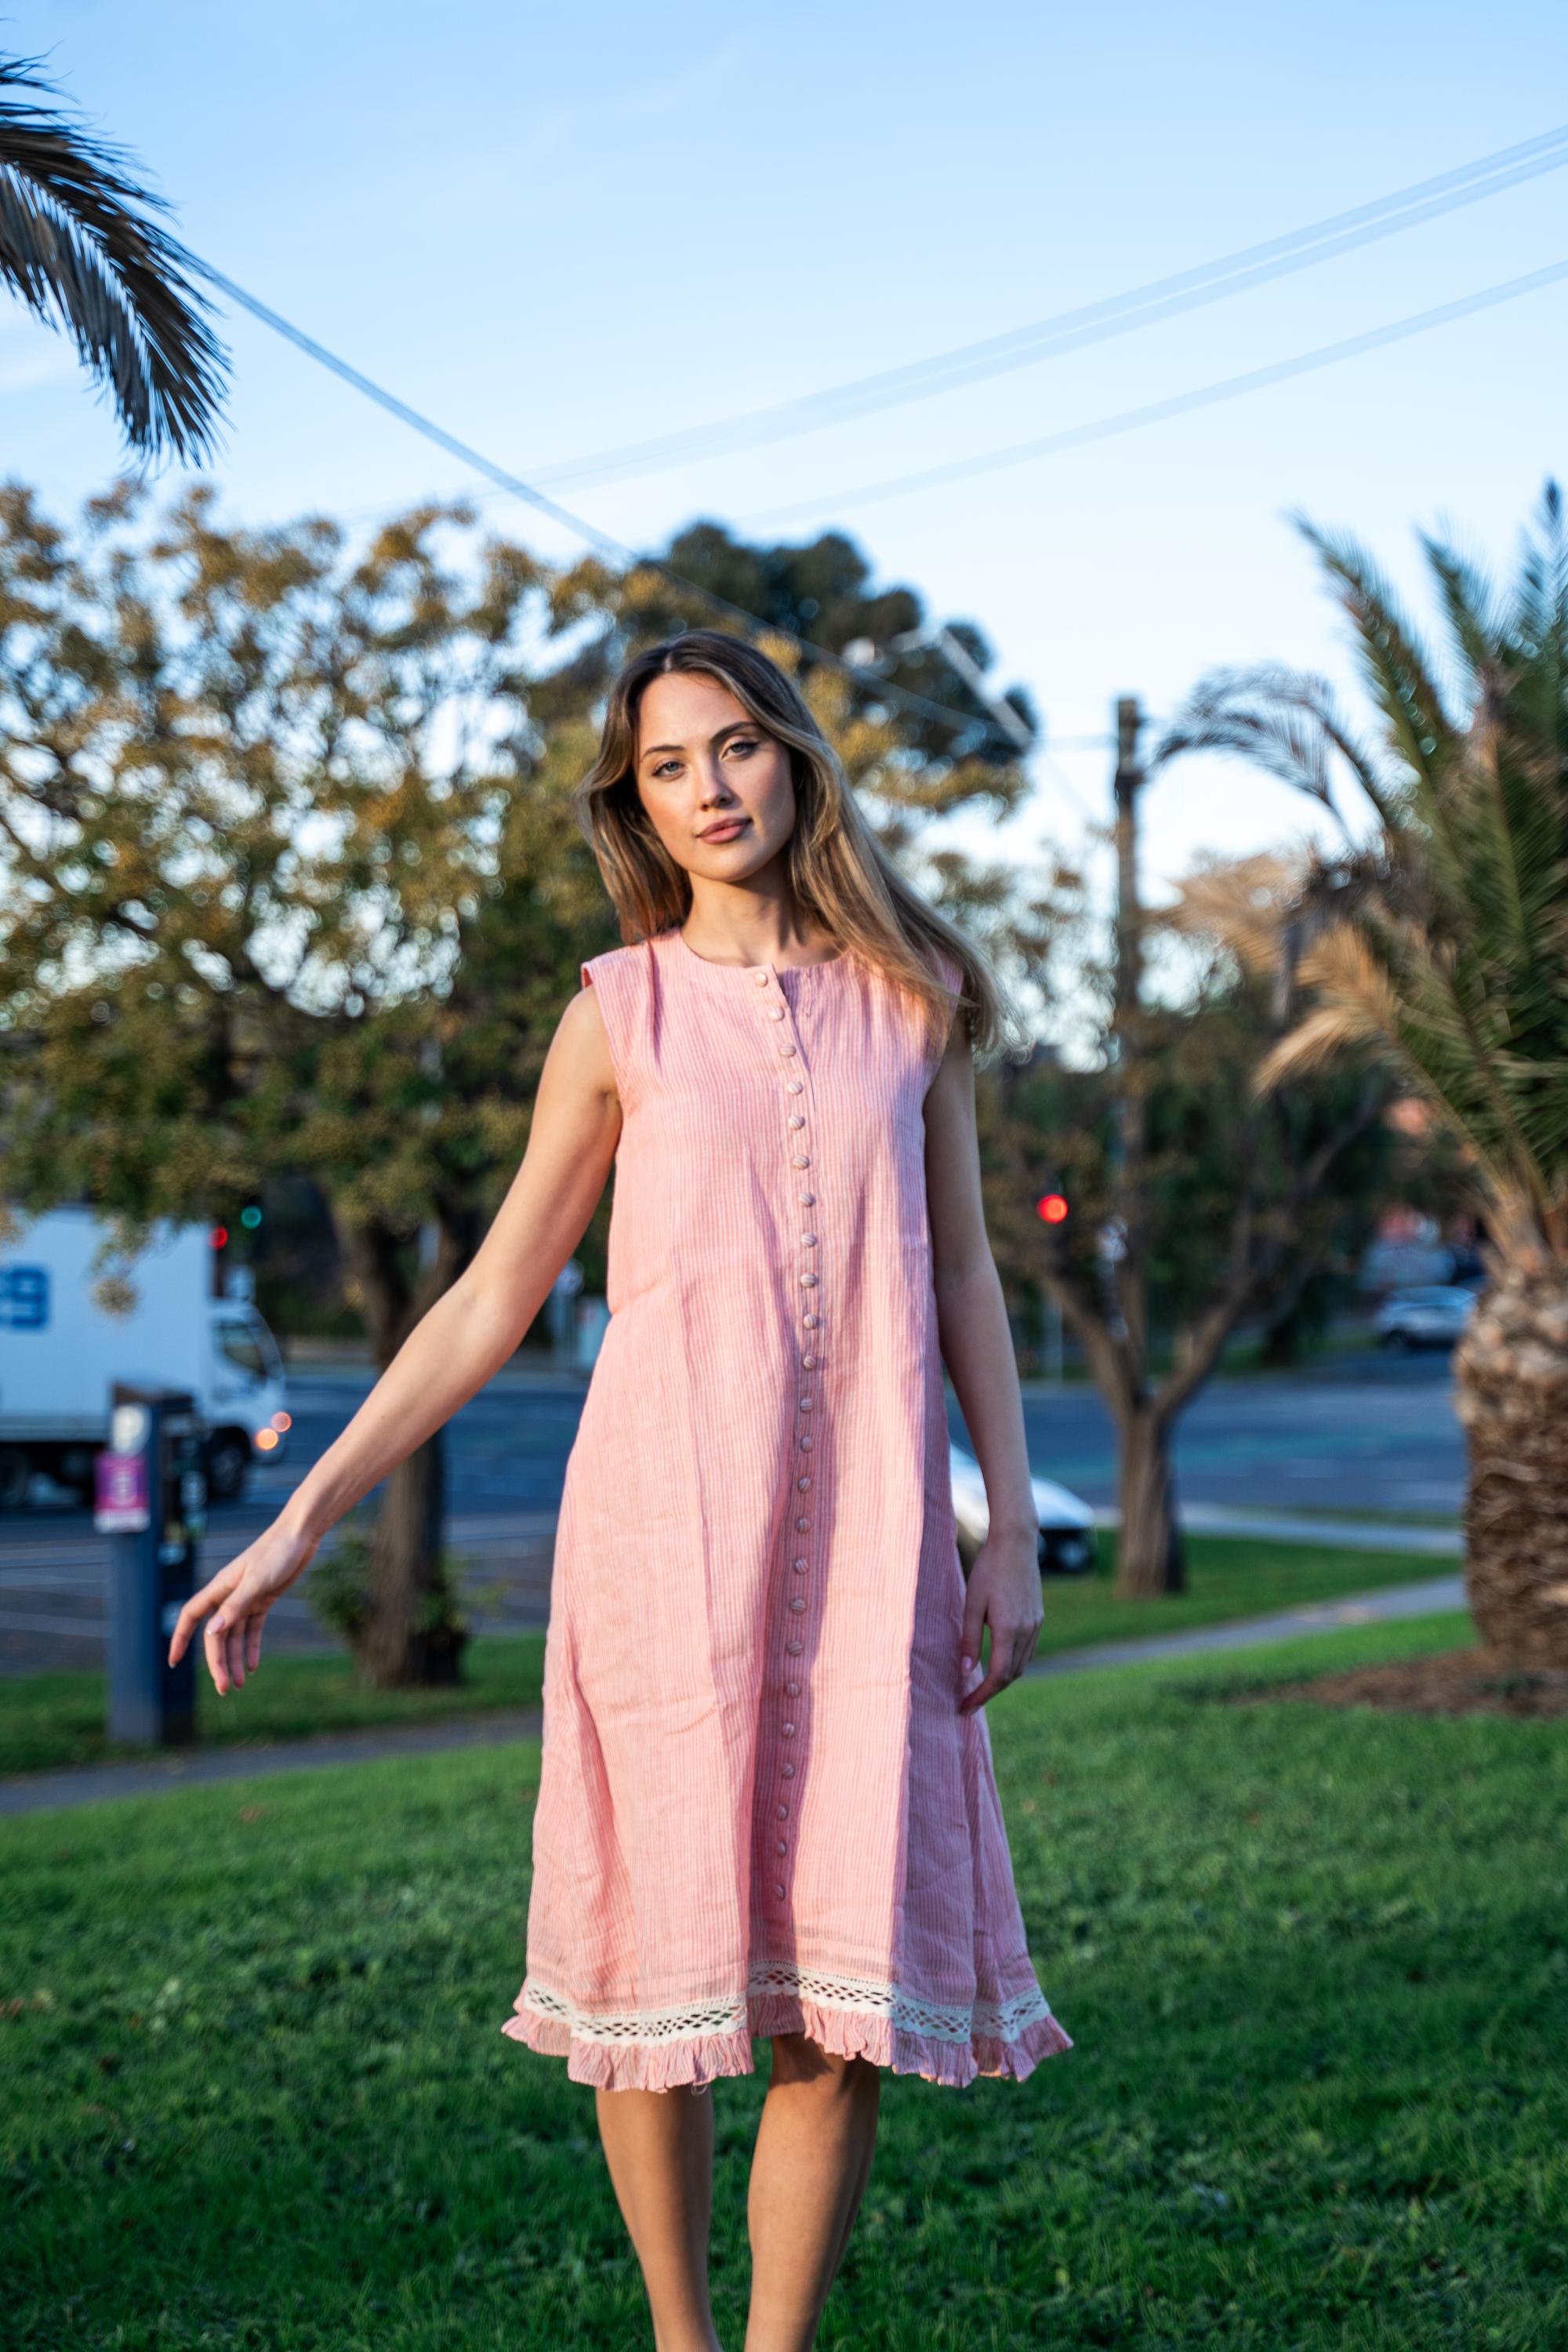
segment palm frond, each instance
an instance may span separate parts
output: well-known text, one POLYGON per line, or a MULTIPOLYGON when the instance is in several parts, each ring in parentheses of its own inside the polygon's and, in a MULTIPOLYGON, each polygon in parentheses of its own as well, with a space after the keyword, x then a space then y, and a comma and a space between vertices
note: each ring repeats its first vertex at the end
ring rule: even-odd
POLYGON ((16 89, 55 95, 34 59, 0 58, 0 278, 38 318, 69 336, 88 371, 108 393, 128 442, 141 457, 194 462, 212 453, 217 430, 227 359, 208 321, 211 306, 190 280, 190 257, 158 219, 169 207, 134 180, 128 157, 53 108, 4 95, 16 89))
POLYGON ((1391 741, 1412 776, 1427 782, 1457 733, 1426 658, 1391 588, 1366 554, 1351 540, 1324 531, 1300 515, 1296 524, 1332 581, 1355 629, 1362 667, 1374 699, 1383 713, 1391 741))
POLYGON ((1206 751, 1241 756, 1339 814, 1332 791, 1332 754, 1337 753, 1379 815, 1387 819, 1392 790, 1367 751, 1342 720, 1327 681, 1273 664, 1244 668, 1221 668, 1202 678, 1156 746, 1152 761, 1157 765, 1191 751, 1206 751))

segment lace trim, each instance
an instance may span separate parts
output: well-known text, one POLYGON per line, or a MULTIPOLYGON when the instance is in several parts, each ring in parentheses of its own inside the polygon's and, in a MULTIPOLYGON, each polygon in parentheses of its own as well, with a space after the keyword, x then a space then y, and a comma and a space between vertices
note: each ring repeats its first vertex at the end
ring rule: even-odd
MULTIPOLYGON (((885 2018, 893 2029, 933 2040, 965 2044, 978 2039, 1016 2042, 1027 2027, 1052 2015, 1040 1988, 1034 1985, 1003 2003, 977 2000, 970 2005, 946 2005, 925 2000, 898 1987, 849 1977, 823 1975, 780 1961, 754 1968, 747 1982, 748 2001, 788 1996, 836 2012, 885 2018)), ((695 2038, 747 2031, 749 2002, 723 1998, 676 2008, 652 2011, 584 2012, 552 1990, 530 1980, 521 1997, 521 2005, 544 2020, 566 2026, 575 2038, 594 2044, 658 2046, 695 2038)))

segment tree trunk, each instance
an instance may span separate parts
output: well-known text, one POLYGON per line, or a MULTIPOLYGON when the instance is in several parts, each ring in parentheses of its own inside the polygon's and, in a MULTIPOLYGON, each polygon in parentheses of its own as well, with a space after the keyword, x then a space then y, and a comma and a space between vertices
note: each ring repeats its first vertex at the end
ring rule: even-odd
POLYGON ((1124 1597, 1144 1598, 1183 1591, 1186 1582, 1184 1552, 1176 1517, 1169 1424, 1146 1405, 1138 1405, 1121 1418, 1120 1427, 1119 1491, 1121 1513, 1116 1591, 1124 1597))
POLYGON ((360 1662, 380 1687, 446 1685, 457 1683, 466 1632, 454 1622, 454 1602, 444 1570, 442 1538, 445 1508, 446 1465, 444 1433, 439 1431, 393 1470, 371 1543, 370 1568, 373 1611, 358 1646, 360 1662))
POLYGON ((1469 1473, 1465 1515, 1467 1586, 1473 1616, 1483 1641, 1504 1659, 1524 1667, 1568 1668, 1568 1267, 1541 1246, 1507 1255, 1455 1354, 1456 1405, 1468 1437, 1469 1473))

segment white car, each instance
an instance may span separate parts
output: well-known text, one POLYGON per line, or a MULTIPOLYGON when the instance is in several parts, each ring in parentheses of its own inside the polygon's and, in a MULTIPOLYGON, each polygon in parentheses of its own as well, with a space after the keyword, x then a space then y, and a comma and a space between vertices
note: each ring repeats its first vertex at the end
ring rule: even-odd
MULTIPOLYGON (((1038 1559, 1042 1574, 1083 1574, 1091 1572, 1096 1563, 1093 1514, 1089 1507, 1060 1485, 1034 1476, 1031 1485, 1038 1525, 1038 1559)), ((990 1519, 983 1474, 973 1457, 956 1444, 950 1447, 951 1479, 961 1559, 966 1573, 986 1535, 990 1519)))
POLYGON ((1380 1344, 1390 1348, 1450 1347, 1458 1339, 1474 1312, 1477 1295, 1460 1285, 1415 1286, 1394 1292, 1374 1316, 1373 1328, 1380 1344))

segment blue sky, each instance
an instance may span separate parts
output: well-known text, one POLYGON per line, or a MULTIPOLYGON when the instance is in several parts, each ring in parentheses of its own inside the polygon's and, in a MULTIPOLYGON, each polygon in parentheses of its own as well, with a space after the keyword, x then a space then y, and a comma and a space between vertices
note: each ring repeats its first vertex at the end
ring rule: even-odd
MULTIPOLYGON (((984 337, 1199 263, 1550 130, 1568 114, 1568 12, 1531 0, 1501 16, 1440 0, 1365 6, 927 5, 556 6, 276 0, 265 10, 158 0, 55 0, 11 14, 7 47, 51 52, 54 73, 176 202, 186 241, 263 299, 517 471, 725 415, 984 337)), ((1544 476, 1568 464, 1562 398, 1568 283, 1295 383, 1066 454, 857 509, 835 502, 852 487, 1073 425, 1330 342, 1568 257, 1568 169, 1276 284, 1061 359, 798 439, 560 495, 620 540, 652 545, 700 513, 735 522, 801 503, 785 536, 843 520, 884 574, 917 583, 938 612, 975 617, 1061 738, 1100 733, 1114 696, 1134 690, 1161 712, 1208 666, 1272 656, 1349 678, 1340 627, 1286 519, 1292 509, 1356 530, 1417 596, 1415 529, 1447 523, 1471 550, 1506 562, 1544 476)), ((466 485, 460 469, 241 315, 228 323, 236 381, 219 483, 236 512, 254 520, 320 509, 362 517, 466 485)), ((117 439, 59 345, 18 315, 0 316, 4 466, 65 508, 116 470, 117 439)), ((1201 846, 1247 850, 1300 831, 1302 806, 1245 772, 1194 764, 1163 778, 1149 799, 1150 880, 1174 876, 1201 846)), ((1016 843, 1073 842, 1108 799, 1104 755, 1067 748, 1045 763, 1016 843)), ((570 542, 500 501, 487 510, 550 553, 570 542)))

